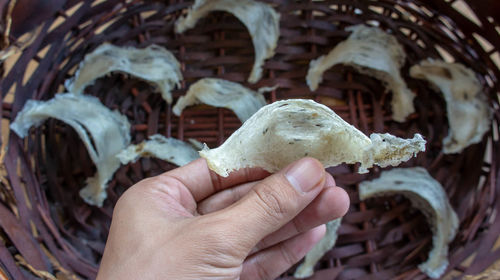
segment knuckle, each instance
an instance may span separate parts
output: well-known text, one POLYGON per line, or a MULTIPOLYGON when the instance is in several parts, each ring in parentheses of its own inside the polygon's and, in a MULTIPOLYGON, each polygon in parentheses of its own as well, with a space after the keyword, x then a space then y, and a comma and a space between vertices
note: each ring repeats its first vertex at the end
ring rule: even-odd
POLYGON ((260 242, 256 244, 254 249, 255 251, 259 251, 264 249, 270 247, 271 243, 270 245, 270 242, 265 238, 260 241, 260 242))
POLYGON ((141 189, 143 184, 143 180, 132 186, 125 191, 119 198, 115 206, 115 208, 119 208, 128 205, 134 201, 139 197, 141 193, 140 193, 139 189, 141 189))
POLYGON ((146 191, 150 189, 158 183, 158 181, 157 177, 151 177, 149 178, 143 179, 130 187, 123 194, 120 198, 127 199, 125 200, 131 199, 142 194, 146 189, 146 191))
POLYGON ((151 177, 143 179, 133 186, 137 186, 146 187, 155 184, 158 182, 158 176, 154 176, 156 177, 151 177))
POLYGON ((229 189, 228 190, 230 198, 230 203, 228 204, 232 204, 240 200, 242 195, 237 191, 233 188, 229 189))
POLYGON ((119 197, 114 207, 112 215, 113 219, 117 217, 121 217, 128 216, 130 215, 130 211, 134 211, 135 210, 134 203, 134 199, 129 193, 125 192, 124 194, 119 197))
POLYGON ((154 188, 163 187, 178 187, 182 186, 182 183, 174 177, 169 176, 165 175, 160 175, 145 179, 140 182, 140 184, 144 187, 154 188))
POLYGON ((280 244, 279 250, 282 257, 285 262, 288 266, 291 266, 298 262, 300 258, 296 255, 290 247, 283 245, 285 244, 280 244))
POLYGON ((171 176, 161 175, 153 177, 143 180, 137 184, 137 191, 143 195, 147 193, 151 195, 167 195, 176 199, 180 199, 182 190, 185 188, 182 182, 176 178, 171 176))
POLYGON ((296 234, 300 233, 304 231, 305 231, 305 227, 300 218, 301 217, 297 217, 291 220, 292 228, 294 232, 292 233, 296 234))
POLYGON ((260 279, 264 280, 271 279, 275 278, 272 275, 271 270, 270 272, 268 267, 260 261, 256 263, 255 267, 255 271, 257 278, 255 279, 260 279))
POLYGON ((262 182, 260 187, 253 189, 263 209, 267 215, 277 220, 279 220, 289 212, 289 208, 286 203, 285 203, 281 194, 278 190, 271 185, 266 182, 262 182))

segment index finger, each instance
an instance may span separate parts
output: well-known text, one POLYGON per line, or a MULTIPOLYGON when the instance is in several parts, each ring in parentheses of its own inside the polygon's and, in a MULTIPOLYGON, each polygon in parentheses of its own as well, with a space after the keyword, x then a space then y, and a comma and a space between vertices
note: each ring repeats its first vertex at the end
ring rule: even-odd
POLYGON ((227 177, 222 177, 209 169, 205 159, 200 158, 186 165, 162 174, 161 176, 169 176, 183 183, 189 190, 196 202, 204 199, 209 196, 222 190, 242 183, 259 180, 265 178, 271 174, 261 168, 244 168, 233 172, 227 177))

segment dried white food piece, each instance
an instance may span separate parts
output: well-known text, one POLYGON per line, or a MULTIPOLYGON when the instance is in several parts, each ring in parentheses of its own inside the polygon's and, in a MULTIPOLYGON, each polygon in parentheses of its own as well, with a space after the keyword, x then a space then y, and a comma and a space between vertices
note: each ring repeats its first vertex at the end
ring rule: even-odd
POLYGON ((305 257, 304 262, 299 265, 296 270, 294 274, 294 278, 308 278, 314 274, 314 267, 318 261, 322 258, 325 253, 332 249, 336 242, 338 236, 337 233, 339 226, 340 228, 342 218, 338 218, 327 223, 326 226, 326 233, 324 237, 309 251, 305 257))
POLYGON ((472 144, 479 143, 482 139, 484 135, 490 128, 492 113, 487 99, 485 95, 482 91, 482 86, 475 73, 470 69, 459 63, 449 63, 439 60, 428 59, 421 62, 417 65, 412 66, 410 70, 410 74, 413 78, 422 79, 429 81, 433 87, 442 92, 447 105, 447 114, 449 126, 449 131, 447 137, 443 139, 443 153, 447 154, 460 153, 463 149, 472 144))
POLYGON ((198 151, 203 149, 204 145, 203 143, 195 139, 191 138, 189 138, 188 141, 197 151, 198 149, 198 151))
POLYGON ((255 58, 253 68, 247 82, 253 83, 257 82, 262 76, 262 67, 265 60, 274 56, 280 34, 279 26, 280 14, 275 11, 269 4, 251 0, 195 0, 194 4, 189 10, 187 15, 178 19, 175 26, 175 32, 181 33, 194 27, 199 19, 203 18, 211 12, 216 11, 224 11, 232 14, 240 20, 247 28, 251 36, 255 51, 255 58))
POLYGON ((15 120, 10 126, 13 131, 22 138, 26 137, 30 127, 39 125, 48 118, 54 118, 64 122, 74 128, 84 143, 91 158, 96 166, 97 172, 93 177, 88 178, 86 187, 80 190, 80 196, 89 204, 101 207, 107 196, 106 191, 107 183, 112 177, 114 173, 120 166, 120 161, 114 156, 130 144, 130 124, 125 116, 116 111, 112 111, 106 107, 94 96, 68 94, 58 94, 52 99, 48 101, 41 101, 29 100, 18 114, 15 120))
POLYGON ((359 184, 359 195, 361 200, 377 196, 400 194, 408 198, 414 207, 420 210, 427 218, 433 233, 433 247, 429 254, 428 260, 419 265, 419 269, 431 278, 439 278, 444 272, 448 264, 448 244, 454 239, 459 225, 459 221, 457 215, 450 204, 446 194, 441 184, 430 176, 425 168, 418 167, 413 168, 397 168, 387 171, 382 172, 380 178, 370 181, 365 181, 359 184))
POLYGON ((202 103, 216 107, 221 107, 229 109, 235 112, 235 113, 243 123, 262 107, 267 104, 262 92, 270 91, 275 88, 263 88, 256 92, 249 89, 237 83, 221 79, 211 78, 204 78, 191 85, 187 93, 179 99, 173 108, 174 115, 180 116, 185 107, 202 103))
POLYGON ((425 141, 420 134, 415 134, 414 139, 402 139, 389 134, 383 134, 373 133, 369 138, 354 127, 343 120, 329 108, 312 100, 296 99, 275 102, 263 107, 249 119, 219 147, 214 149, 206 148, 200 152, 201 156, 206 159, 210 169, 222 176, 227 177, 231 171, 246 167, 261 167, 270 172, 276 172, 294 161, 306 156, 311 156, 322 162, 325 167, 333 166, 343 163, 361 163, 359 172, 364 173, 375 164, 382 167, 398 164, 409 159, 418 152, 425 150, 425 141))
POLYGON ((97 79, 113 72, 122 72, 144 80, 157 86, 163 98, 168 104, 172 103, 171 91, 175 86, 180 87, 180 82, 183 78, 181 72, 179 63, 175 57, 171 52, 160 46, 156 45, 151 45, 143 49, 139 49, 132 47, 120 47, 105 43, 86 56, 80 64, 78 69, 74 77, 65 81, 65 86, 69 92, 76 94, 81 94, 86 86, 90 85, 97 79))
POLYGON ((138 158, 143 157, 155 157, 174 164, 178 166, 182 166, 200 157, 198 153, 190 144, 174 138, 167 138, 162 135, 157 134, 149 137, 150 140, 144 141, 137 145, 131 145, 117 155, 117 157, 122 164, 126 164, 137 161, 138 158))
POLYGON ((344 64, 352 67, 361 73, 374 77, 384 82, 387 89, 392 91, 393 95, 391 103, 393 113, 392 117, 395 121, 404 122, 407 116, 415 111, 413 101, 415 95, 407 86, 400 74, 400 68, 404 65, 406 56, 404 50, 395 37, 376 27, 369 27, 362 25, 357 25, 345 29, 352 32, 348 39, 340 43, 332 50, 327 55, 311 61, 308 73, 306 79, 310 89, 315 92, 323 78, 323 73, 330 68, 337 64, 344 64))

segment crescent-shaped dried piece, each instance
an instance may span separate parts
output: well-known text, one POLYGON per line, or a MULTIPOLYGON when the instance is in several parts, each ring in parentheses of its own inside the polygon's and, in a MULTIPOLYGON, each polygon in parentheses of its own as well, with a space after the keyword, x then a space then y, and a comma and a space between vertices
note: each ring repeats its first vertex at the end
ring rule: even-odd
POLYGON ((187 15, 178 19, 175 26, 176 33, 182 33, 187 30, 193 28, 199 20, 214 11, 224 11, 232 14, 240 20, 247 28, 251 36, 255 51, 255 58, 253 67, 248 82, 253 83, 257 82, 262 76, 262 67, 265 60, 274 56, 280 34, 279 26, 280 14, 275 11, 269 4, 251 0, 195 0, 194 4, 189 10, 187 15))
POLYGON ((144 80, 157 86, 163 98, 168 104, 172 103, 171 91, 175 86, 180 87, 180 82, 183 78, 181 72, 179 63, 175 57, 171 52, 160 46, 156 45, 151 45, 143 49, 139 49, 132 47, 120 47, 105 43, 96 48, 93 52, 86 55, 84 59, 80 64, 75 76, 65 81, 65 86, 69 92, 76 94, 81 94, 86 86, 90 85, 97 79, 113 72, 122 72, 144 80))
POLYGON ((332 249, 336 242, 338 236, 337 233, 339 226, 340 228, 342 218, 339 218, 326 223, 326 232, 324 237, 309 251, 305 257, 304 261, 298 266, 294 274, 294 278, 308 278, 314 274, 314 267, 318 261, 322 258, 325 253, 332 249))
POLYGON ((58 94, 52 99, 48 101, 41 101, 29 100, 18 114, 14 122, 10 126, 13 131, 22 138, 26 137, 30 127, 39 125, 48 118, 54 118, 64 122, 74 128, 80 137, 97 169, 95 176, 88 178, 86 187, 80 190, 80 196, 89 204, 101 207, 107 196, 106 191, 107 183, 112 177, 115 171, 121 166, 115 155, 130 144, 130 125, 126 117, 116 111, 112 111, 106 107, 94 96, 68 94, 58 94))
POLYGON ((199 151, 203 149, 204 148, 204 144, 201 142, 195 139, 191 138, 189 138, 188 141, 195 149, 199 151))
POLYGON ((414 207, 420 210, 427 218, 433 233, 433 247, 429 253, 429 256, 427 261, 419 265, 419 269, 431 278, 439 278, 444 272, 448 264, 448 245, 455 237, 459 225, 459 221, 457 215, 450 204, 446 194, 440 183, 430 176, 426 169, 419 167, 413 168, 397 168, 387 171, 383 171, 380 177, 372 181, 365 181, 359 184, 359 194, 361 201, 372 197, 397 194, 401 194, 409 199, 414 207))
POLYGON ((479 143, 482 139, 484 135, 490 128, 492 113, 487 99, 485 95, 482 91, 482 86, 475 73, 470 69, 459 63, 449 63, 439 60, 427 59, 410 68, 410 74, 413 78, 422 79, 429 81, 431 85, 441 91, 447 104, 447 114, 449 126, 449 131, 447 137, 443 139, 443 153, 447 154, 456 153, 460 153, 463 149, 472 144, 479 143))
POLYGON ((333 166, 343 163, 361 163, 359 172, 364 173, 375 164, 384 167, 390 165, 396 165, 411 158, 418 152, 425 150, 425 141, 420 134, 415 134, 414 139, 402 139, 389 134, 383 134, 373 133, 369 138, 354 127, 343 120, 329 108, 312 100, 296 99, 279 101, 263 107, 249 119, 218 148, 212 149, 206 148, 199 152, 201 156, 206 159, 210 169, 222 176, 228 176, 231 171, 246 167, 261 167, 270 172, 276 172, 294 161, 306 156, 311 156, 322 162, 325 167, 333 166))
POLYGON ((348 39, 340 43, 332 50, 327 55, 311 61, 306 79, 310 89, 315 92, 323 78, 323 73, 330 68, 337 64, 342 64, 350 66, 354 68, 361 73, 374 77, 384 82, 387 89, 392 91, 393 95, 391 103, 393 113, 392 117, 395 121, 404 122, 407 116, 415 111, 413 101, 415 95, 407 86, 400 74, 400 68, 404 65, 406 56, 404 50, 395 37, 376 27, 369 27, 362 25, 357 25, 345 29, 352 32, 348 39))
POLYGON ((174 115, 180 116, 185 107, 202 103, 216 107, 221 107, 229 109, 235 112, 235 113, 243 123, 262 107, 267 104, 262 92, 270 91, 275 88, 263 88, 256 92, 245 87, 237 83, 221 79, 211 78, 204 78, 192 84, 186 94, 186 95, 180 97, 173 108, 174 115))
POLYGON ((178 166, 182 166, 200 157, 199 154, 190 144, 174 138, 167 138, 162 135, 157 134, 149 137, 150 140, 144 141, 137 145, 131 145, 117 155, 118 158, 122 164, 126 164, 137 161, 138 158, 143 157, 155 157, 174 164, 178 166))

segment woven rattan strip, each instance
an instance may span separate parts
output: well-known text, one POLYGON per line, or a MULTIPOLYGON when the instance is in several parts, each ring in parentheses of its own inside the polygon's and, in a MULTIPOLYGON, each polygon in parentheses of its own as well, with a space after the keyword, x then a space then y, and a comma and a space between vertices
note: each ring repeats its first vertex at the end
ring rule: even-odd
MULTIPOLYGON (((446 277, 480 273, 500 257, 500 251, 494 245, 500 231, 500 203, 498 122, 500 118, 497 95, 499 91, 500 1, 429 0, 411 1, 404 0, 356 1, 336 0, 314 1, 268 0, 281 15, 281 35, 275 56, 265 62, 263 78, 255 85, 245 83, 253 63, 253 47, 246 27, 230 14, 215 11, 186 33, 179 35, 173 32, 174 22, 193 2, 172 0, 156 1, 96 1, 56 0, 42 1, 18 0, 11 14, 7 14, 9 1, 0 0, 2 33, 8 17, 13 21, 7 39, 14 52, 1 66, 2 157, 0 191, 0 278, 25 279, 58 277, 68 279, 95 277, 109 228, 113 205, 128 187, 146 177, 155 175, 176 167, 162 161, 147 158, 120 168, 109 185, 108 196, 103 208, 95 208, 84 203, 77 194, 86 179, 96 171, 83 144, 73 129, 61 122, 51 119, 23 140, 8 132, 7 126, 28 99, 47 100, 63 90, 63 81, 72 76, 83 57, 102 43, 143 47, 154 43, 164 46, 173 52, 181 64, 185 79, 181 89, 173 91, 174 99, 184 94, 189 85, 202 77, 216 77, 242 83, 251 88, 279 85, 278 89, 265 95, 267 101, 299 97, 310 98, 329 106, 339 115, 365 133, 389 132, 401 137, 410 137, 417 132, 422 133, 429 143, 427 151, 402 166, 424 166, 444 187, 460 219, 460 230, 450 249, 450 263, 446 277), (304 81, 309 61, 324 54, 349 35, 345 28, 358 23, 377 25, 395 35, 404 47, 408 57, 402 73, 408 85, 417 95, 415 102, 416 112, 403 124, 391 121, 390 94, 378 80, 357 73, 348 67, 337 66, 326 72, 320 88, 312 94, 304 81), (451 59, 462 63, 479 74, 495 112, 493 129, 481 143, 469 147, 460 154, 444 155, 441 151, 441 142, 448 130, 444 99, 423 81, 411 79, 408 75, 408 67, 427 57, 451 59), (28 45, 20 46, 15 43, 34 33, 28 45)), ((369 175, 354 173, 356 166, 343 166, 327 169, 350 195, 351 207, 342 223, 337 244, 316 267, 315 279, 426 279, 416 266, 425 259, 433 241, 424 216, 410 207, 410 202, 398 196, 359 202, 356 186, 360 181, 377 177, 381 170, 375 167, 369 175)), ((178 118, 149 84, 121 74, 101 78, 85 92, 97 96, 105 105, 126 115, 132 125, 132 142, 137 143, 156 133, 181 139, 195 138, 215 148, 242 124, 231 111, 204 106, 190 107, 178 118)), ((283 278, 292 279, 292 269, 283 278)))

